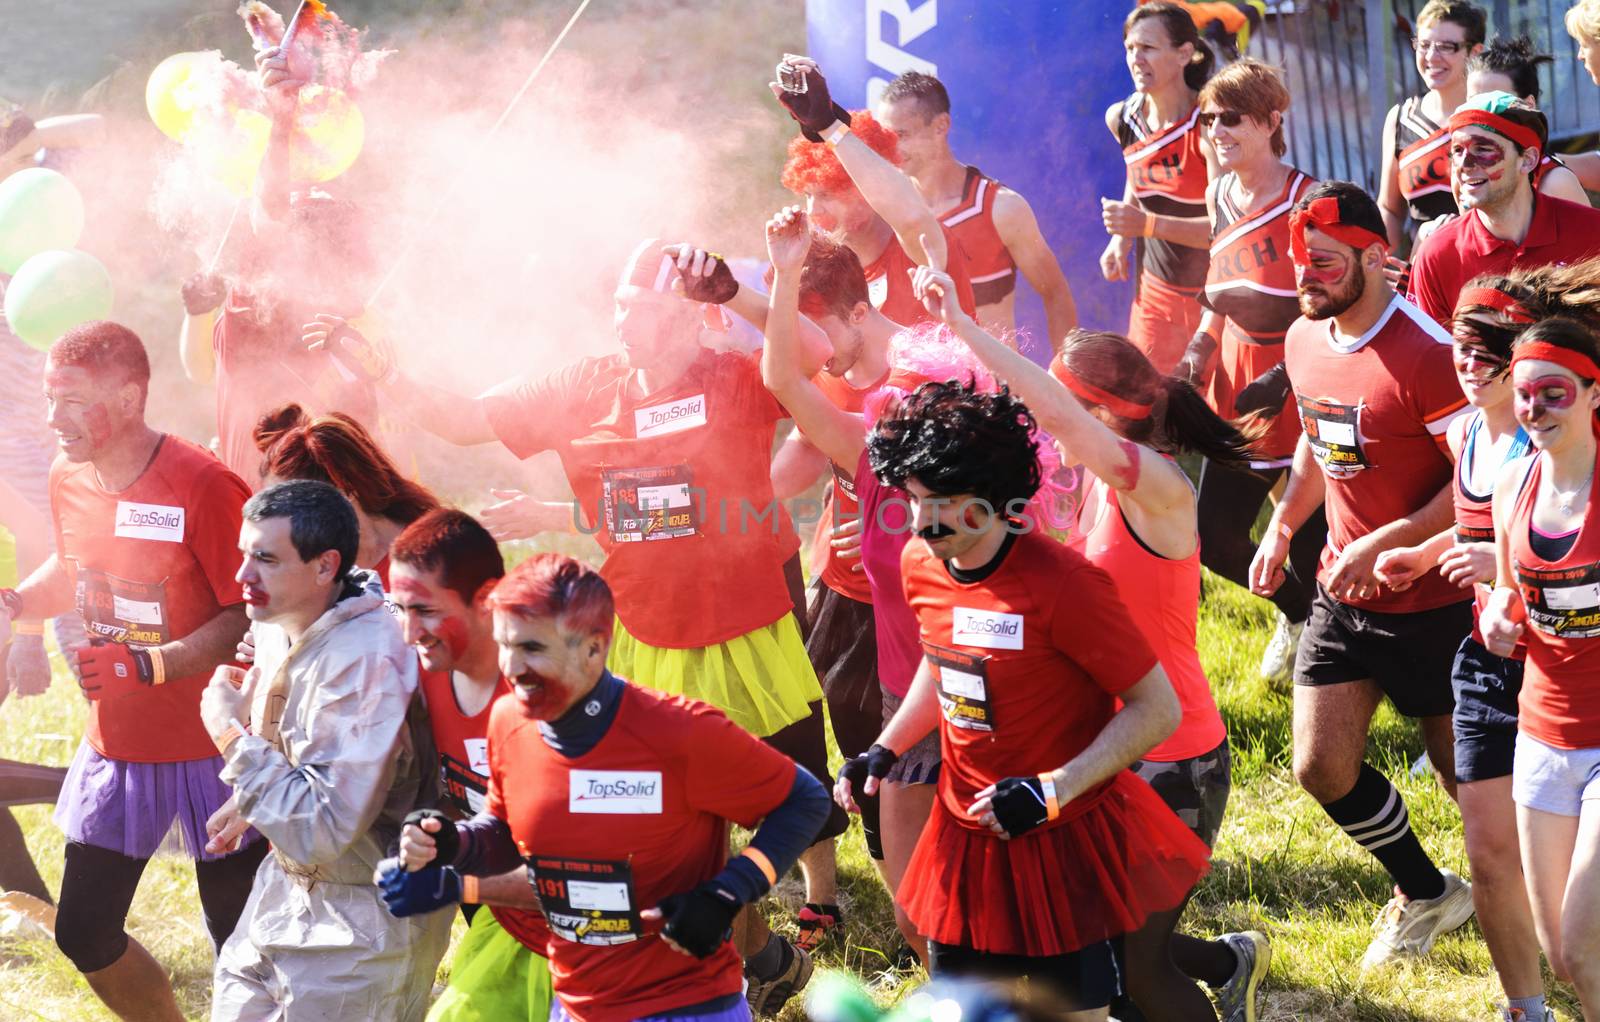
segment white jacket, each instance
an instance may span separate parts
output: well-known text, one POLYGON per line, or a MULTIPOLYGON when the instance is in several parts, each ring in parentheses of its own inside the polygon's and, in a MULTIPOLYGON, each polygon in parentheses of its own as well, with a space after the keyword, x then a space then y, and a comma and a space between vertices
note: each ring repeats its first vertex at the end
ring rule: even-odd
POLYGON ((357 573, 351 579, 363 588, 334 604, 291 648, 281 628, 256 624, 256 666, 251 713, 253 731, 272 733, 266 722, 278 720, 276 742, 252 733, 235 741, 226 754, 222 778, 234 786, 239 811, 272 842, 274 853, 263 861, 241 920, 217 961, 212 1019, 422 1019, 435 970, 448 942, 452 913, 439 912, 398 920, 389 915, 371 876, 396 837, 405 814, 420 804, 433 804, 431 756, 418 746, 427 724, 418 714, 416 655, 404 643, 397 625, 385 610, 375 574, 357 573))

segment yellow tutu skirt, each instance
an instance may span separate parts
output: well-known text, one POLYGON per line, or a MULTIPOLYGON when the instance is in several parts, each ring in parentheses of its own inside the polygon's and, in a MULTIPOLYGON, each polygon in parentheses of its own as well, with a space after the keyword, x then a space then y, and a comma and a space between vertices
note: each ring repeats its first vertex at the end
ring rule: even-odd
POLYGON ((649 646, 630 635, 618 618, 607 665, 614 674, 636 684, 663 692, 697 699, 718 707, 733 721, 758 737, 767 737, 808 716, 810 704, 824 697, 792 612, 772 624, 712 646, 689 649, 671 649, 649 646))

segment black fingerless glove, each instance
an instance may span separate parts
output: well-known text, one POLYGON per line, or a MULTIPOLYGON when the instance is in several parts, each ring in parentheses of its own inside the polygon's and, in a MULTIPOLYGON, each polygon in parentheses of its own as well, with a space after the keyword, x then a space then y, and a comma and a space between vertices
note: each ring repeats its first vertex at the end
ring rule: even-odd
POLYGON ((848 110, 832 100, 825 79, 819 70, 808 70, 806 74, 807 91, 803 93, 792 93, 784 91, 779 98, 783 106, 800 125, 802 135, 812 142, 823 142, 821 133, 837 121, 849 125, 852 117, 848 110))
POLYGON ((664 918, 662 934, 699 959, 710 957, 731 935, 731 923, 742 906, 733 894, 714 881, 707 881, 688 892, 672 895, 662 900, 658 906, 664 918))
POLYGON ((416 825, 426 833, 427 829, 421 826, 423 821, 429 819, 438 820, 441 825, 439 830, 431 835, 436 845, 436 856, 433 863, 442 866, 453 865, 460 851, 460 837, 455 822, 437 809, 416 809, 406 816, 404 824, 416 825))
POLYGON ((876 777, 881 781, 891 770, 899 758, 897 754, 882 744, 873 744, 867 752, 847 760, 843 765, 839 773, 840 778, 850 781, 852 793, 857 796, 862 795, 865 782, 868 777, 876 777))
POLYGON ((726 262, 721 256, 708 253, 707 258, 714 261, 712 271, 708 276, 691 275, 678 270, 685 297, 692 301, 722 305, 733 299, 739 290, 740 284, 734 277, 726 262))
POLYGON ((1279 363, 1242 388, 1236 396, 1234 404, 1236 413, 1240 415, 1260 411, 1271 417, 1280 413, 1290 392, 1291 386, 1285 363, 1279 363))
POLYGON ((992 810, 997 820, 1011 838, 1018 837, 1046 823, 1051 817, 1049 805, 1042 780, 1036 777, 1008 777, 997 783, 991 802, 992 810))

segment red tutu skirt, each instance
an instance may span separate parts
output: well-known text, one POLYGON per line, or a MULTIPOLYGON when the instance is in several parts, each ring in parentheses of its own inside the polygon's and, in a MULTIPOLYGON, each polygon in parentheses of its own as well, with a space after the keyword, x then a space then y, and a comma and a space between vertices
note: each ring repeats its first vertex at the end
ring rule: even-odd
POLYGON ((1105 939, 1137 930, 1151 914, 1176 908, 1208 868, 1210 851, 1143 780, 1126 770, 1115 778, 1093 806, 1072 818, 1016 839, 1002 840, 987 829, 970 829, 936 801, 896 897, 921 934, 935 941, 998 954, 1049 956, 1066 954, 1105 939))

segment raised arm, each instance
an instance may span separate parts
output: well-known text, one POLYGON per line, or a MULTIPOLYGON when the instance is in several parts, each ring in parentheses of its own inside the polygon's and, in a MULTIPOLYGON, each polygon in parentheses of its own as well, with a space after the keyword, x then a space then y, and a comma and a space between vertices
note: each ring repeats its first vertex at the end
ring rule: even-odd
POLYGON ((927 267, 918 267, 914 283, 916 291, 973 353, 1029 407, 1042 427, 1068 451, 1069 460, 1078 462, 1152 516, 1186 515, 1190 520, 1187 530, 1191 535, 1194 493, 1180 469, 1154 451, 1119 436, 1093 416, 1060 382, 1025 356, 1013 350, 982 329, 960 308, 949 276, 927 267))
POLYGON ((780 210, 767 224, 768 247, 775 274, 769 306, 761 364, 763 380, 769 391, 785 406, 796 425, 812 445, 839 466, 854 467, 866 442, 862 420, 836 407, 813 382, 800 363, 798 330, 799 279, 811 241, 809 221, 798 205, 780 210))

